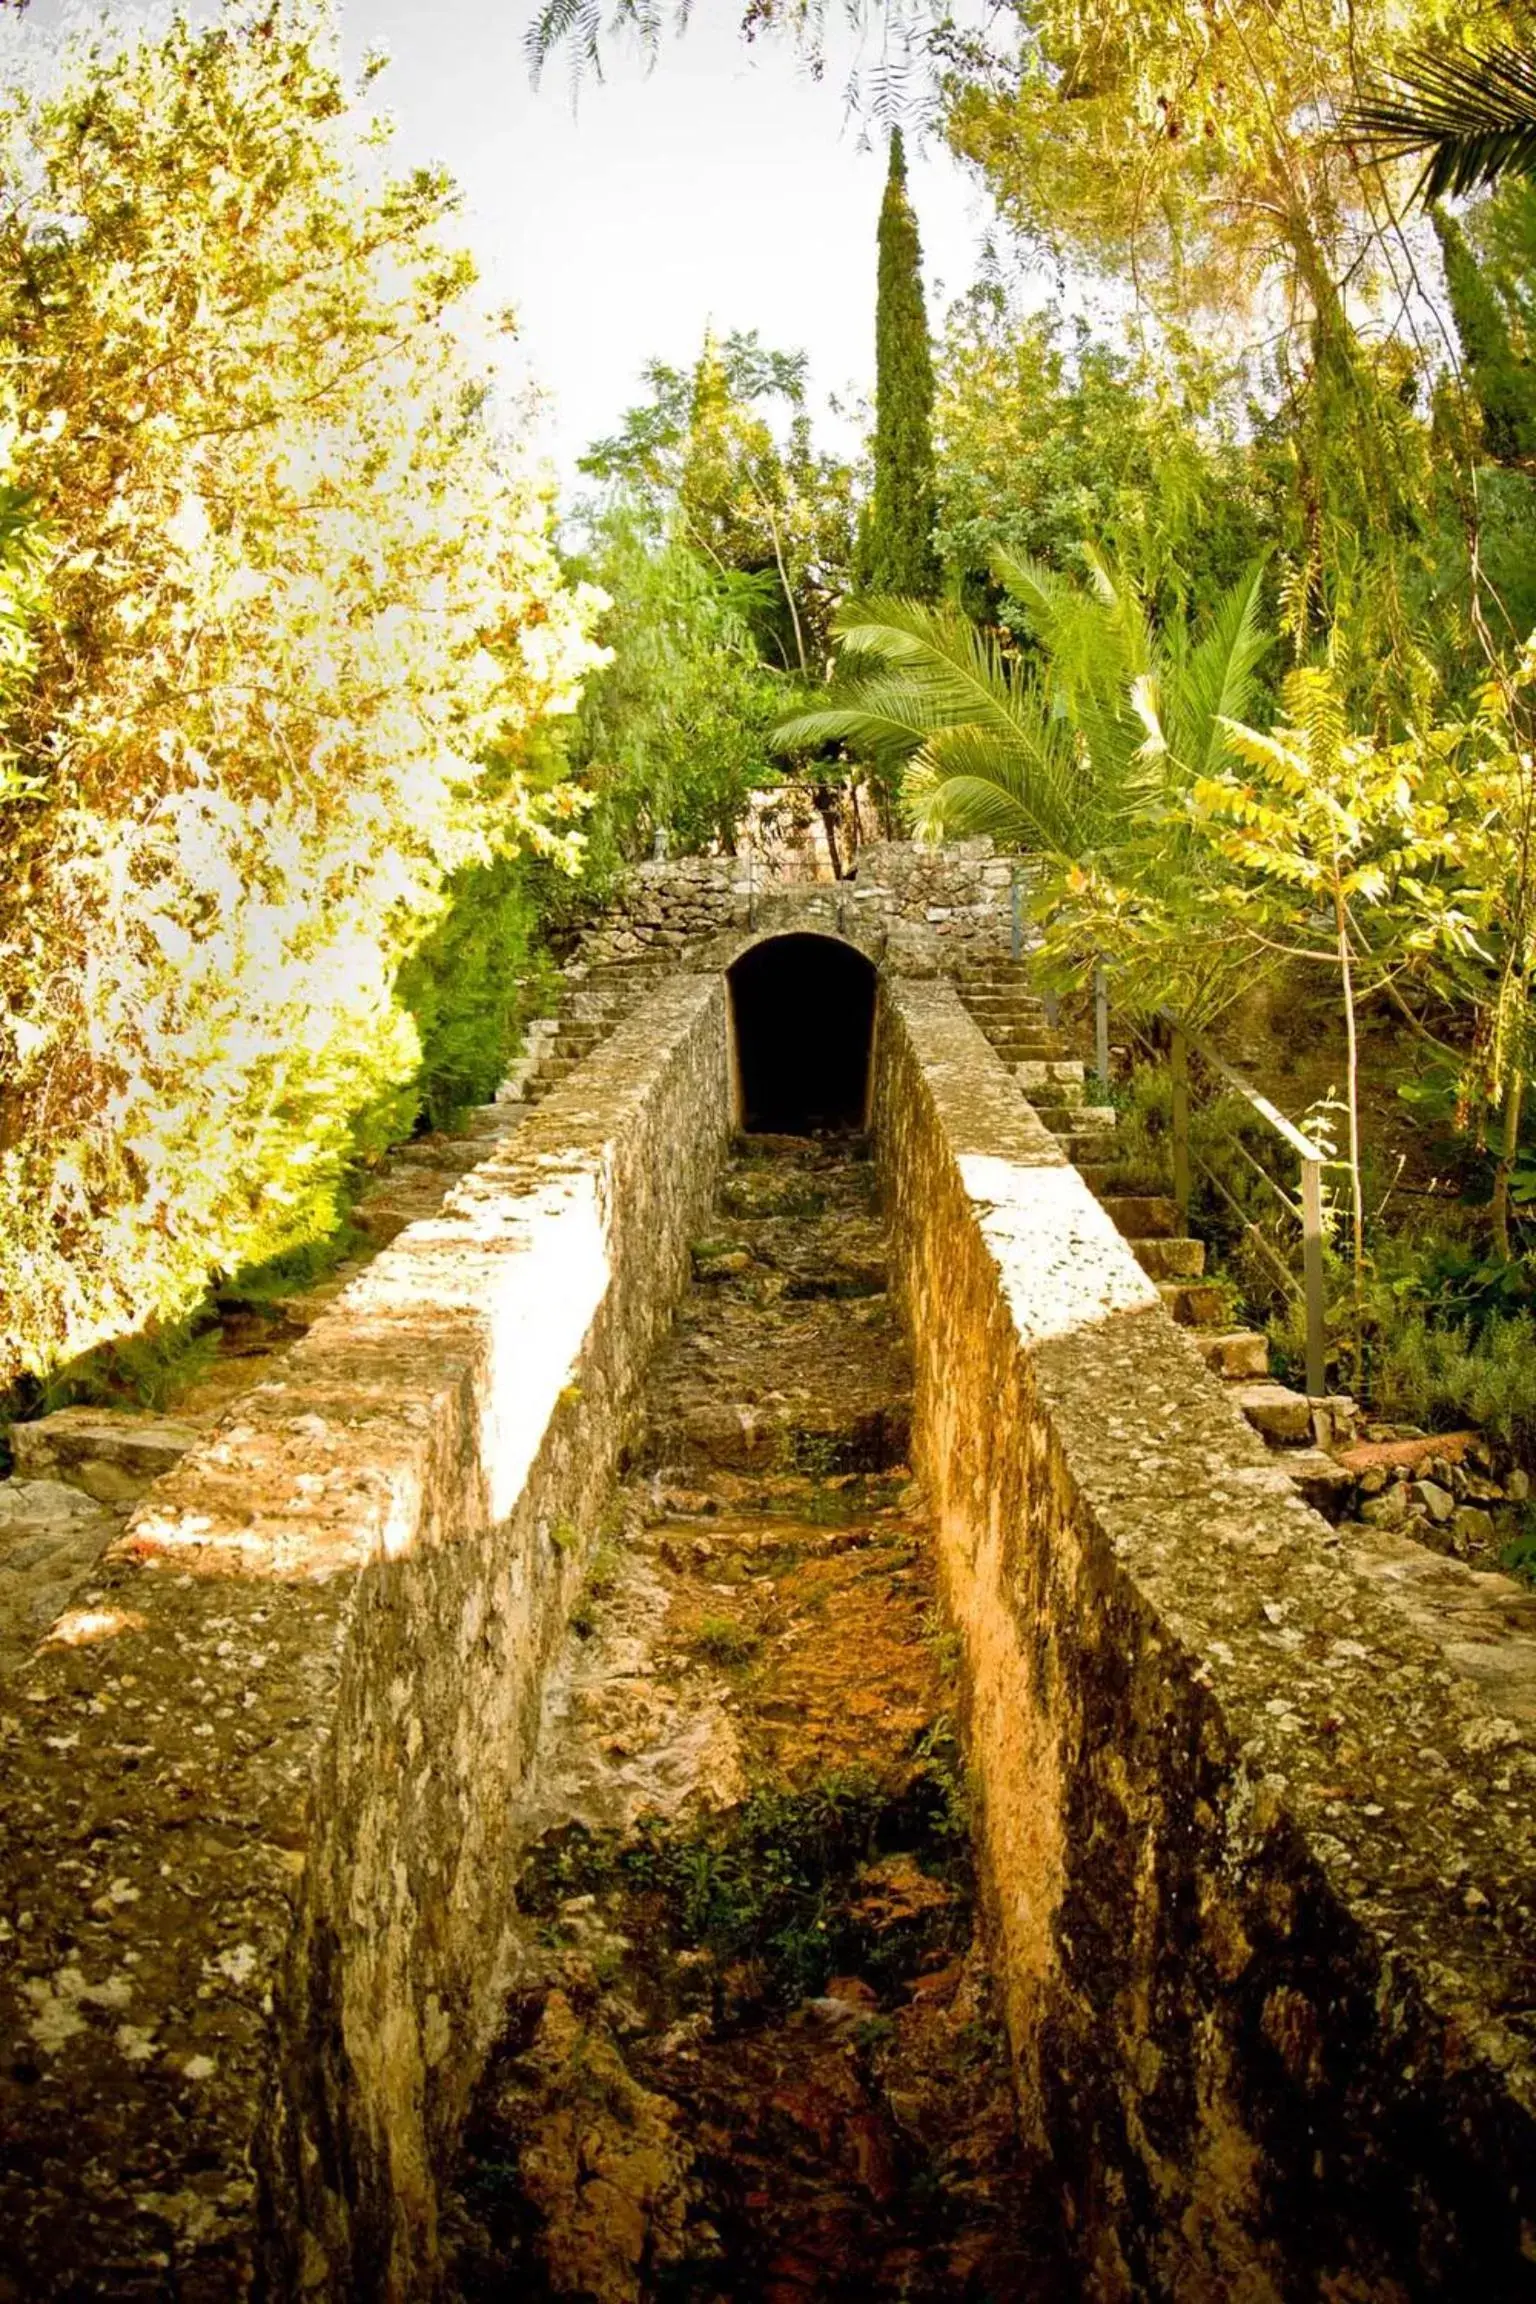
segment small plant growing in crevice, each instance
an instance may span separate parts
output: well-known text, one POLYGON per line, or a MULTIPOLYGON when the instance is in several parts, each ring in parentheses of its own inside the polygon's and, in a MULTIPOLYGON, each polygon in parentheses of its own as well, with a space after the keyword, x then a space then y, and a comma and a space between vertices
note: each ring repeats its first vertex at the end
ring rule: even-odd
POLYGON ((688 1642, 689 1649, 696 1656, 722 1667, 740 1667, 752 1661, 762 1647, 761 1634, 729 1618, 721 1616, 705 1618, 699 1625, 688 1642))
POLYGON ((971 1882, 967 1803, 952 1723, 942 1717, 919 1738, 910 1767, 893 1780, 862 1770, 830 1771, 804 1787, 763 1787, 730 1814, 682 1832, 648 1816, 624 1842, 575 1826, 545 1844, 519 1895, 529 1914, 552 1913, 571 1895, 623 1896, 640 1901, 651 1924, 676 1946, 706 1948, 719 1963, 760 1963, 766 1997, 786 2003, 820 1991, 833 1973, 859 1973, 877 1986, 910 1974, 916 1961, 964 1929, 971 1882), (901 1926, 868 1919, 860 1909, 864 1868, 896 1856, 911 1856, 918 1869, 959 1889, 901 1926))

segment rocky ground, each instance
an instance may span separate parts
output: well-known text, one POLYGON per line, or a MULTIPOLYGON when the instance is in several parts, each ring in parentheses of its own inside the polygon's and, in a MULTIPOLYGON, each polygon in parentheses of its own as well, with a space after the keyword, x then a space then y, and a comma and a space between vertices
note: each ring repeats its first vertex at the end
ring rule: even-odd
POLYGON ((906 1468, 909 1370, 889 1301, 869 1163, 860 1146, 757 1137, 733 1161, 678 1324, 652 1370, 645 1440, 613 1506, 567 1659, 551 1688, 522 1897, 521 1973, 469 2121, 451 2225, 457 2295, 638 2299, 1048 2299, 1063 2292, 1044 2177, 1019 2144, 1004 2040, 975 1917, 965 1799, 950 1713, 952 1659, 935 1596, 921 1505, 906 1468))

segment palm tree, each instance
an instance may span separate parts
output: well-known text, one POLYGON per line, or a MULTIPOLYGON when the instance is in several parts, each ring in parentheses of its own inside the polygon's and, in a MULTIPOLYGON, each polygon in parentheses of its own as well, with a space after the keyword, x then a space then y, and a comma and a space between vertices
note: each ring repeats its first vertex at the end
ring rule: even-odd
POLYGON ((1035 647, 1032 658, 1013 652, 953 608, 882 598, 847 603, 835 619, 841 661, 826 704, 795 713, 774 732, 781 750, 839 743, 870 763, 888 790, 899 788, 916 830, 932 835, 992 834, 1001 844, 1072 863, 1115 843, 1117 831, 1167 798, 1170 788, 1211 770, 1225 748, 1224 723, 1245 718, 1268 637, 1257 622, 1261 570, 1255 567, 1226 594, 1201 638, 1155 633, 1138 591, 1090 550, 1086 587, 1026 559, 999 554, 993 566, 1035 647))
POLYGON ((1427 162, 1415 194, 1427 202, 1476 191, 1507 176, 1536 177, 1536 57, 1519 44, 1501 43, 1480 51, 1411 50, 1394 72, 1395 87, 1367 96, 1345 117, 1345 131, 1378 143, 1383 159, 1426 153, 1427 162))

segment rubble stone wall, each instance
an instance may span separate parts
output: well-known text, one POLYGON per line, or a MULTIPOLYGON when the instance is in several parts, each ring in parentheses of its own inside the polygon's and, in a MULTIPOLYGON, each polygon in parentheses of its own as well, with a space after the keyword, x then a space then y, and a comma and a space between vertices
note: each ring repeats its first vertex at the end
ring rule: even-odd
POLYGON ((253 2293, 357 2300, 431 2293, 437 2177, 504 1991, 520 1785, 537 1726, 542 1668, 569 1616, 648 1356, 686 1279, 689 1239, 711 1199, 728 1126, 724 994, 718 980, 681 976, 666 985, 428 1219, 399 1236, 223 1428, 148 1492, 84 1605, 10 1685, 1 1726, 0 2024, 12 2052, 0 2073, 0 2299, 149 2296, 216 2304, 253 2293))
POLYGON ((946 1593, 963 1645, 981 1837, 1025 2113, 1061 2173, 1088 2299, 1515 2298, 1536 2288, 1536 2089, 1530 2028, 1536 1924, 1536 1758, 1528 1731, 1495 1713, 1400 1611, 1352 1573, 1335 1532, 1308 1510, 1156 1303, 1153 1289, 945 984, 887 983, 877 1035, 878 1157, 917 1372, 915 1456, 933 1503, 946 1593))
POLYGON ((995 851, 989 838, 936 847, 894 841, 862 848, 851 876, 838 881, 809 881, 793 870, 776 875, 760 857, 693 857, 642 864, 627 876, 601 919, 582 940, 581 961, 599 965, 649 958, 719 966, 755 936, 793 930, 837 932, 878 960, 906 974, 929 974, 959 967, 968 956, 1008 949, 1013 930, 1013 882, 1021 867, 995 851))

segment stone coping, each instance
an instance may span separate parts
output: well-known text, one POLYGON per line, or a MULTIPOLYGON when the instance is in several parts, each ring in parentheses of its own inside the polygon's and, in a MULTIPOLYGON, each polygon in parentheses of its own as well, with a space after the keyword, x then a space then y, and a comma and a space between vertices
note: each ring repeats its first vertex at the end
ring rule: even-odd
POLYGON ((1360 1581, 1336 1532, 1308 1509, 1166 1313, 1082 1180, 1048 1156, 1015 1088, 947 985, 888 984, 877 1033, 879 1158, 917 1362, 917 1458, 935 1498, 946 1587, 966 1649, 972 1744, 1026 2114, 1038 2122, 1073 2197, 1089 2295, 1529 2295, 1536 2286, 1536 1744, 1524 1726, 1494 1710, 1382 1589, 1360 1581))
POLYGON ((728 1128, 723 991, 716 981, 681 976, 664 986, 425 1220, 380 1254, 284 1363, 143 1499, 82 1607, 7 1688, 0 1749, 6 1840, 0 1903, 0 2299, 91 2295, 223 2300, 254 2292, 355 2298, 420 2293, 430 2284, 437 2171, 498 2003, 515 1852, 511 1807, 536 1726, 541 1673, 574 1599, 648 1355, 688 1274, 688 1241, 710 1199, 728 1128))

